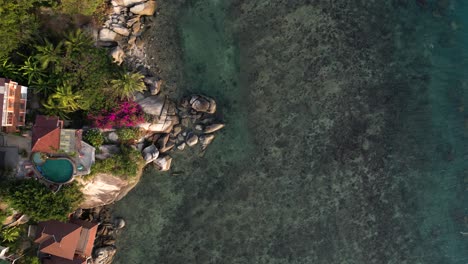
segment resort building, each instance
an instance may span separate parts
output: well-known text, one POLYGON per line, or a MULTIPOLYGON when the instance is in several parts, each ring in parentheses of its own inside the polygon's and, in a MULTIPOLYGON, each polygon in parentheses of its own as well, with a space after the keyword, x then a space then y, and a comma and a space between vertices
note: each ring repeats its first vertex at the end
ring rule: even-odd
POLYGON ((9 133, 16 132, 18 131, 18 127, 25 125, 26 107, 27 99, 27 87, 19 85, 18 83, 5 78, 0 78, 0 115, 2 131, 9 133))
POLYGON ((73 219, 66 223, 54 220, 50 220, 38 223, 36 237, 34 242, 38 244, 39 250, 43 264, 85 264, 91 255, 97 231, 98 224, 77 219, 73 219))
POLYGON ((82 129, 63 129, 63 121, 56 117, 51 117, 38 115, 32 130, 32 135, 31 150, 33 153, 33 160, 44 177, 50 181, 57 183, 62 183, 70 181, 73 175, 86 175, 90 173, 90 169, 95 160, 95 148, 91 146, 82 140, 82 129), (49 161, 41 160, 44 153, 49 157, 49 161), (47 171, 56 174, 59 172, 65 175, 47 175, 47 171), (60 170, 55 169, 60 166, 60 170))

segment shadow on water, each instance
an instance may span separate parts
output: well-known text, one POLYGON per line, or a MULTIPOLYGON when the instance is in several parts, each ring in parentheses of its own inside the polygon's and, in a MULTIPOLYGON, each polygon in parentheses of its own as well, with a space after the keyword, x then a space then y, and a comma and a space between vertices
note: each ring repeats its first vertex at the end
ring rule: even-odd
POLYGON ((138 187, 115 206, 115 213, 126 217, 128 225, 118 242, 117 263, 412 263, 468 263, 467 239, 459 231, 467 231, 466 162, 467 115, 463 107, 467 104, 466 51, 468 36, 463 15, 468 8, 459 1, 449 1, 446 7, 431 2, 430 8, 418 6, 412 1, 397 0, 386 3, 370 1, 325 1, 321 2, 293 1, 194 0, 162 2, 160 12, 170 11, 177 15, 156 19, 154 24, 177 26, 177 33, 154 28, 160 43, 172 43, 163 51, 155 51, 156 61, 164 61, 158 67, 177 90, 176 94, 201 93, 215 97, 227 126, 202 157, 197 148, 181 153, 174 153, 173 173, 161 174, 148 167, 138 187))

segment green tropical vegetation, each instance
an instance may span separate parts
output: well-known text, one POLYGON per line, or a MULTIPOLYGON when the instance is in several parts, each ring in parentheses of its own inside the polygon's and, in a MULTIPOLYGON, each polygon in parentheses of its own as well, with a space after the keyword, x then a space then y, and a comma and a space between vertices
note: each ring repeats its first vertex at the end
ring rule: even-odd
POLYGON ((9 227, 2 229, 0 235, 2 242, 12 242, 19 238, 20 234, 20 229, 16 226, 12 227, 9 227))
POLYGON ((89 15, 87 16, 93 15, 97 11, 100 6, 105 5, 106 0, 82 0, 78 1, 74 0, 61 0, 61 2, 60 11, 61 11, 66 14, 78 14, 89 15))
POLYGON ((104 137, 100 130, 98 129, 89 129, 91 130, 87 130, 83 135, 83 140, 91 145, 96 148, 99 148, 104 142, 104 137))
POLYGON ((35 15, 30 14, 35 10, 35 7, 42 1, 34 0, 0 0, 0 40, 0 57, 8 57, 11 52, 19 47, 21 44, 31 40, 33 34, 40 27, 35 15))
POLYGON ((141 73, 130 73, 126 72, 120 74, 119 78, 115 79, 111 81, 112 89, 114 91, 114 95, 119 98, 123 100, 124 99, 134 99, 134 92, 141 92, 146 89, 145 85, 143 81, 144 77, 141 73))
POLYGON ((45 109, 45 112, 49 115, 56 116, 60 117, 64 119, 68 118, 66 114, 82 109, 87 106, 81 102, 83 101, 83 96, 73 92, 71 86, 67 84, 64 85, 57 87, 54 94, 50 95, 47 100, 47 101, 42 103, 45 109))
MULTIPOLYGON (((83 120, 92 125, 94 121, 89 116, 113 116, 111 127, 116 128, 127 126, 140 121, 141 111, 132 100, 135 93, 145 91, 145 86, 143 80, 144 76, 138 73, 129 73, 127 69, 114 63, 110 57, 107 49, 95 46, 90 34, 91 30, 84 29, 78 21, 86 16, 87 22, 99 23, 108 7, 109 0, 0 0, 0 76, 15 80, 22 84, 27 84, 40 104, 38 114, 54 115, 64 119, 83 120), (113 114, 115 109, 121 109, 123 114, 113 114)), ((0 222, 4 221, 11 213, 13 209, 30 217, 33 223, 52 219, 66 221, 68 216, 82 201, 83 195, 76 182, 62 186, 58 192, 53 192, 41 182, 33 180, 7 180, 1 183, 0 200, 8 205, 8 210, 0 211, 0 222)), ((134 177, 144 164, 141 154, 128 146, 122 145, 120 153, 106 160, 99 160, 92 169, 92 173, 109 172, 126 179, 134 177)), ((26 224, 18 227, 5 228, 0 231, 0 242, 14 252, 21 250, 19 245, 26 240, 26 224)), ((91 129, 84 132, 83 139, 98 149, 104 142, 104 137, 99 129, 91 129)), ((124 144, 138 137, 138 130, 131 128, 121 128, 116 131, 124 144)), ((16 263, 41 263, 37 257, 26 255, 16 263)), ((11 170, 2 170, 0 174, 9 175, 11 170)))
POLYGON ((144 164, 144 161, 139 151, 131 148, 129 146, 121 145, 120 153, 113 156, 104 160, 97 160, 92 169, 92 175, 99 173, 105 173, 112 172, 112 174, 120 177, 126 179, 134 178, 137 174, 140 169, 144 164))
POLYGON ((33 221, 41 221, 53 219, 66 221, 67 215, 75 209, 83 199, 83 195, 77 183, 64 185, 59 192, 54 193, 43 184, 40 182, 32 180, 17 180, 9 183, 7 187, 2 190, 2 200, 5 200, 9 205, 11 207, 30 216, 33 221))
POLYGON ((39 258, 36 256, 26 256, 24 257, 19 259, 16 263, 21 264, 39 264, 41 263, 39 258))
POLYGON ((120 142, 127 142, 132 141, 138 139, 139 135, 139 131, 138 128, 128 127, 123 127, 116 130, 120 142))

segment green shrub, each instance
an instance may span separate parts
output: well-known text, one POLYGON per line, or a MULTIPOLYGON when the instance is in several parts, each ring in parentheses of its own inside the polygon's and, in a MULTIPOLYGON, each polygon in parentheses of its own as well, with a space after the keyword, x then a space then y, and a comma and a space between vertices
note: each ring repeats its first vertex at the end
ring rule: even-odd
POLYGON ((99 129, 90 129, 85 132, 83 136, 84 141, 85 141, 95 147, 98 148, 104 143, 104 137, 102 133, 101 133, 99 129))
POLYGON ((126 127, 124 128, 120 128, 116 131, 120 141, 122 142, 126 142, 138 139, 139 130, 135 128, 130 128, 126 127))
POLYGON ((83 195, 76 183, 65 185, 56 193, 54 193, 41 183, 35 180, 18 180, 16 181, 10 182, 3 195, 9 206, 31 217, 32 220, 37 221, 41 221, 53 219, 65 221, 67 219, 67 215, 75 209, 83 199, 83 195))
POLYGON ((121 152, 111 157, 104 160, 97 160, 93 166, 91 170, 93 175, 100 173, 110 173, 121 178, 126 179, 131 178, 136 176, 139 169, 144 163, 143 159, 140 152, 129 147, 125 146, 121 146, 121 152))
POLYGON ((0 237, 1 235, 2 242, 13 242, 17 240, 20 236, 20 229, 17 227, 7 227, 9 228, 2 229, 1 232, 0 237))
POLYGON ((66 14, 81 14, 89 16, 93 15, 100 6, 105 4, 105 0, 82 0, 78 1, 74 0, 61 0, 61 5, 59 6, 61 11, 66 14))
POLYGON ((19 259, 16 263, 21 264, 39 264, 41 263, 39 258, 36 256, 26 256, 24 257, 19 259))

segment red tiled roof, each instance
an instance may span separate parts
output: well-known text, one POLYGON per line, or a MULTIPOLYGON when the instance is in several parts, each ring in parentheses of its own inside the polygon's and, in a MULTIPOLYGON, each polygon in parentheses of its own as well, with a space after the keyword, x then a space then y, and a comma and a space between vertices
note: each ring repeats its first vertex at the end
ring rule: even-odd
POLYGON ((53 220, 38 223, 38 230, 36 236, 35 243, 39 244, 40 252, 52 255, 53 257, 45 259, 45 263, 56 264, 81 264, 86 258, 91 257, 91 255, 97 231, 98 224, 91 222, 74 219, 68 223, 64 223, 59 221, 53 220))
POLYGON ((91 256, 92 250, 93 248, 96 235, 98 226, 98 224, 96 223, 85 221, 78 219, 72 219, 71 222, 78 225, 82 226, 82 229, 79 243, 76 250, 82 254, 88 257, 91 256))
POLYGON ((59 148, 60 142, 60 137, 61 121, 56 117, 48 117, 40 115, 36 117, 36 121, 33 127, 32 134, 32 152, 39 152, 52 153, 56 152, 59 148))
POLYGON ((38 229, 36 237, 35 242, 39 244, 39 248, 42 253, 50 254, 56 256, 67 259, 72 260, 74 259, 75 251, 79 240, 82 227, 78 225, 70 223, 64 223, 59 221, 53 220, 38 223, 38 229))

